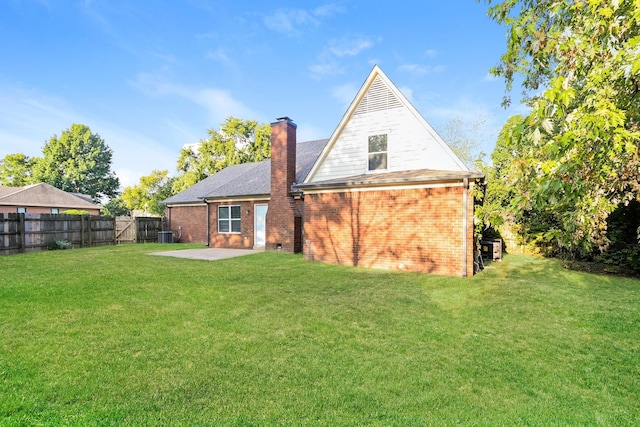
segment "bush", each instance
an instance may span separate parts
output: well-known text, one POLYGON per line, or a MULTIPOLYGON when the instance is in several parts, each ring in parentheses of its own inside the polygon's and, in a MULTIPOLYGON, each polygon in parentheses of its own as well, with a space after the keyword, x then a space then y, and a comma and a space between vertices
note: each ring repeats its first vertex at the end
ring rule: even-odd
POLYGON ((48 249, 53 250, 59 250, 70 249, 72 248, 72 244, 66 240, 52 240, 48 245, 48 249))
POLYGON ((72 209, 68 209, 70 210, 63 211, 62 214, 73 215, 89 215, 88 211, 84 210, 72 209))

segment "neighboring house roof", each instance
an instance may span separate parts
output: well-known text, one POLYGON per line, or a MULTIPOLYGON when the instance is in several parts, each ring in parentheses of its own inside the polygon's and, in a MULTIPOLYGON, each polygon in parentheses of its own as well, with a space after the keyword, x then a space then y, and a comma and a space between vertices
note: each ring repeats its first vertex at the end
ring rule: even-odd
POLYGON ((87 196, 70 193, 64 191, 45 183, 40 183, 22 187, 0 187, 0 205, 21 206, 46 207, 84 210, 91 209, 99 209, 100 206, 86 200, 87 196))
MULTIPOLYGON (((177 194, 163 201, 166 205, 199 203, 205 199, 270 196, 271 168, 271 159, 261 162, 232 165, 210 176, 177 194)), ((296 182, 303 182, 328 139, 296 143, 296 182)))
POLYGON ((371 187, 388 186, 411 183, 415 185, 442 182, 460 181, 465 178, 470 179, 478 179, 484 177, 482 173, 470 171, 449 171, 424 169, 425 170, 415 170, 373 174, 363 174, 354 176, 301 184, 296 185, 296 188, 301 190, 331 188, 362 187, 371 187))

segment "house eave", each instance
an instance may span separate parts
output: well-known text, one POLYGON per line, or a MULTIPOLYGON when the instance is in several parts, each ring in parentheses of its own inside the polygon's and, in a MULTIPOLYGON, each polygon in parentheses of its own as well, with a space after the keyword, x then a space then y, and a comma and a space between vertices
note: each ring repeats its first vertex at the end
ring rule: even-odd
POLYGON ((258 195, 228 195, 216 197, 204 197, 203 200, 206 203, 212 203, 227 202, 234 201, 232 202, 249 201, 266 201, 270 200, 270 194, 262 194, 258 195))
POLYGON ((460 172, 437 171, 430 173, 429 177, 420 177, 409 180, 401 174, 368 175, 343 178, 343 180, 335 180, 320 182, 304 183, 296 186, 296 191, 301 191, 306 193, 329 190, 350 189, 388 189, 397 187, 399 188, 437 186, 460 184, 466 179, 473 180, 479 180, 484 178, 484 174, 477 172, 460 172))

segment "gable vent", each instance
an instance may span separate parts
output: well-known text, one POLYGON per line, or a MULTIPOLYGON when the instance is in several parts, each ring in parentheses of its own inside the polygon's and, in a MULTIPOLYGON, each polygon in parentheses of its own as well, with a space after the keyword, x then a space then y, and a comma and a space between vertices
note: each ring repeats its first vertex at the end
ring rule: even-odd
POLYGON ((369 112, 379 111, 388 109, 401 107, 403 105, 400 101, 386 85, 378 75, 361 101, 354 113, 355 115, 362 114, 369 112))

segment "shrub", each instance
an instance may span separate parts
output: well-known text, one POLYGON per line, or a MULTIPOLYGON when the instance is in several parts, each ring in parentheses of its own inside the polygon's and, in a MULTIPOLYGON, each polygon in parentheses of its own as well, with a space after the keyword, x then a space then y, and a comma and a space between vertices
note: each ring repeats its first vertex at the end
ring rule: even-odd
POLYGON ((72 245, 69 241, 60 239, 55 239, 57 240, 52 240, 48 245, 48 249, 53 250, 58 250, 71 249, 72 245))
POLYGON ((62 214, 73 215, 89 215, 88 211, 84 210, 70 209, 69 210, 63 211, 62 214))

